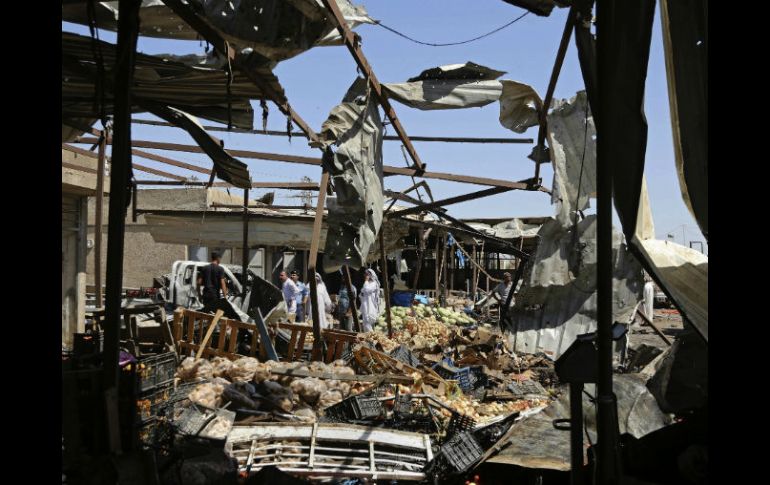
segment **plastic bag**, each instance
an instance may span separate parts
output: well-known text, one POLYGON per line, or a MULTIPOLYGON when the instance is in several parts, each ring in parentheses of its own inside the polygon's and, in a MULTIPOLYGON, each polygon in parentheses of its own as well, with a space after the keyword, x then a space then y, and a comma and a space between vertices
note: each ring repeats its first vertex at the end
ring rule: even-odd
POLYGON ((243 357, 233 362, 232 366, 228 372, 228 375, 233 382, 247 382, 252 380, 257 369, 259 363, 257 359, 252 357, 243 357))

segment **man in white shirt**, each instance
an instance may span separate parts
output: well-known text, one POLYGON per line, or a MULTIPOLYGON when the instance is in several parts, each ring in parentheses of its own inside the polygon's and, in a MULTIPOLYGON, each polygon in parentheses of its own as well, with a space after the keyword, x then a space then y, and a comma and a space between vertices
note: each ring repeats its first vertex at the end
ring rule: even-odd
POLYGON ((300 292, 300 291, 295 284, 289 277, 285 271, 281 271, 279 278, 282 283, 282 291, 287 309, 287 318, 290 323, 294 323, 296 318, 296 299, 300 292))

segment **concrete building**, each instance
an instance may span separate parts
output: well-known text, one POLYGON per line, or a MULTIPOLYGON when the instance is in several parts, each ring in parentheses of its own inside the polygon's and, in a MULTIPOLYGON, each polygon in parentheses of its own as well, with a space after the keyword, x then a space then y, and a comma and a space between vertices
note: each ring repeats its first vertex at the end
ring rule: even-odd
MULTIPOLYGON (((67 151, 62 149, 62 319, 62 346, 68 348, 72 347, 74 333, 84 331, 86 283, 87 235, 87 218, 89 198, 96 195, 97 173, 97 159, 67 151)), ((105 182, 105 191, 109 186, 108 178, 105 182)))

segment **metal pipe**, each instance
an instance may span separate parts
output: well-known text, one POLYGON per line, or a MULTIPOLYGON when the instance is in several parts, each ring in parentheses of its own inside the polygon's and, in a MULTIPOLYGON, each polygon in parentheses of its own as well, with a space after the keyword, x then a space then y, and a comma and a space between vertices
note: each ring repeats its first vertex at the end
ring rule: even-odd
POLYGON ((97 171, 95 221, 94 234, 95 241, 94 248, 94 277, 96 301, 96 307, 102 309, 103 305, 102 257, 103 212, 104 192, 104 180, 106 160, 106 142, 107 132, 103 131, 99 141, 97 171))
POLYGON ((582 401, 583 383, 569 383, 570 421, 570 435, 571 457, 570 485, 583 485, 582 479, 584 460, 583 435, 583 416, 582 401))
MULTIPOLYGON (((597 469, 598 483, 604 485, 618 482, 617 461, 617 421, 616 398, 613 392, 612 357, 613 342, 612 337, 613 313, 612 303, 613 293, 612 217, 613 169, 613 161, 608 157, 606 139, 602 137, 604 123, 597 125, 597 312, 597 352, 598 368, 597 391, 597 436, 598 440, 597 469)), ((606 26, 608 33, 613 30, 611 14, 604 17, 601 13, 612 14, 614 1, 605 2, 600 0, 597 4, 597 18, 601 19, 597 24, 597 43, 598 64, 600 72, 611 68, 607 65, 609 50, 607 46, 603 46, 601 34, 606 26)), ((608 108, 601 103, 595 111, 601 113, 608 108)))
POLYGON ((388 337, 392 338, 391 308, 387 261, 384 240, 384 226, 381 226, 379 233, 379 239, 381 255, 382 274, 383 278, 382 285, 384 289, 386 310, 386 319, 388 330, 388 337))
POLYGON ((344 265, 344 281, 348 293, 348 297, 350 301, 350 308, 352 315, 356 332, 361 332, 362 330, 358 316, 356 307, 355 302, 354 294, 352 288, 352 283, 348 265, 344 265))
MULTIPOLYGON (((500 144, 530 144, 535 141, 530 138, 496 138, 474 137, 448 137, 426 136, 410 136, 411 141, 434 142, 459 143, 474 143, 487 144, 491 143, 500 144)), ((266 130, 248 129, 219 127, 210 125, 202 125, 203 128, 209 131, 215 131, 232 133, 251 134, 273 136, 288 137, 287 131, 266 130)), ((164 121, 159 121, 139 119, 135 119, 132 123, 156 126, 173 127, 177 126, 164 121)), ((401 141, 400 136, 389 135, 385 135, 382 140, 389 141, 401 141)), ((305 136, 305 133, 300 131, 291 132, 291 136, 305 136)))
POLYGON ((249 256, 248 239, 249 217, 248 207, 249 205, 249 189, 245 187, 244 191, 243 218, 243 232, 242 255, 242 291, 245 297, 246 286, 249 256))

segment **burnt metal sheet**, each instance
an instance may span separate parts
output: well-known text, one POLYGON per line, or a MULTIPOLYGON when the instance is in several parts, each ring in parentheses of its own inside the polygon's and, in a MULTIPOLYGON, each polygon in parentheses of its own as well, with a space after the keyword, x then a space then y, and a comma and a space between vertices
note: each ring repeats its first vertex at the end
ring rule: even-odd
POLYGON ((557 220, 566 226, 574 223, 575 211, 588 209, 590 196, 595 196, 596 188, 596 130, 585 91, 580 91, 571 100, 558 100, 553 103, 552 110, 547 116, 548 135, 551 157, 554 169, 552 202, 557 206, 557 220))
POLYGON ((247 165, 231 156, 217 141, 202 128, 195 118, 177 109, 153 103, 148 105, 140 101, 141 105, 147 108, 150 112, 187 131, 204 151, 213 161, 216 176, 238 188, 251 188, 251 181, 247 165))
MULTIPOLYGON (((570 432, 554 428, 552 420, 569 418, 569 394, 565 385, 559 399, 553 402, 542 412, 528 417, 513 425, 506 442, 498 444, 505 446, 501 452, 486 461, 492 463, 508 464, 533 469, 549 469, 567 472, 570 468, 570 432)), ((671 419, 658 408, 656 401, 645 385, 646 378, 636 374, 618 374, 613 377, 613 390, 617 398, 619 430, 621 434, 627 433, 639 438, 664 427, 671 423, 671 419)), ((586 428, 592 442, 597 443, 595 406, 590 397, 583 393, 583 409, 586 428)), ((594 397, 594 385, 586 385, 586 392, 594 397)))
MULTIPOLYGON (((591 215, 578 223, 577 227, 563 227, 558 221, 550 220, 543 225, 538 234, 539 238, 537 249, 527 266, 520 289, 511 312, 512 328, 508 338, 516 352, 543 352, 554 359, 558 358, 571 344, 579 334, 595 331, 597 315, 596 270, 596 215, 591 215)), ((614 273, 613 294, 614 321, 630 322, 637 304, 642 298, 643 283, 642 268, 626 247, 619 232, 613 232, 614 273)), ((619 342, 615 350, 622 350, 626 342, 619 342)))
MULTIPOLYGON (((191 114, 224 124, 228 124, 228 112, 227 75, 222 69, 207 67, 203 64, 193 65, 192 59, 169 56, 162 57, 136 53, 136 65, 134 77, 133 95, 138 98, 169 105, 191 114)), ((95 106, 96 94, 94 82, 78 71, 62 63, 62 111, 64 117, 87 118, 99 118, 99 109, 95 106)), ((62 32, 62 55, 66 58, 77 60, 78 65, 95 72, 94 48, 101 51, 105 68, 108 72, 112 70, 115 62, 115 45, 93 40, 89 37, 62 32)), ((244 75, 234 69, 230 93, 231 108, 230 112, 233 126, 245 129, 253 129, 253 111, 250 100, 264 98, 265 94, 244 75)), ((255 70, 276 92, 283 93, 282 87, 267 65, 255 70)), ((108 89, 105 94, 105 111, 111 114, 113 102, 112 94, 108 89)), ((133 111, 140 112, 145 110, 135 106, 133 111)))
MULTIPOLYGON (((189 0, 188 4, 226 39, 232 44, 249 49, 275 62, 295 56, 315 46, 341 45, 341 39, 333 24, 325 18, 323 5, 317 0, 189 0)), ((160 0, 144 0, 140 9, 140 34, 144 36, 185 40, 199 40, 199 34, 160 0)), ((97 2, 94 14, 99 28, 113 31, 117 31, 118 2, 97 2)), ((372 24, 376 22, 368 16, 364 6, 354 6, 347 0, 336 0, 346 22, 351 29, 365 23, 372 24)), ((88 14, 85 1, 81 3, 62 5, 62 17, 64 21, 88 25, 88 14)))
POLYGON ((320 138, 325 151, 323 162, 325 169, 329 172, 335 195, 327 199, 328 214, 327 219, 328 230, 324 251, 324 269, 328 272, 337 271, 343 264, 357 269, 364 265, 382 224, 384 198, 382 190, 382 143, 384 131, 376 98, 369 88, 366 79, 357 78, 346 93, 342 103, 334 108, 322 126, 320 138))
POLYGON ((521 134, 528 128, 538 124, 538 114, 542 101, 531 86, 511 80, 496 80, 506 72, 491 69, 471 62, 447 65, 428 69, 405 83, 391 83, 382 85, 390 98, 408 106, 422 110, 455 109, 484 106, 496 101, 500 101, 500 123, 505 127, 521 134))

